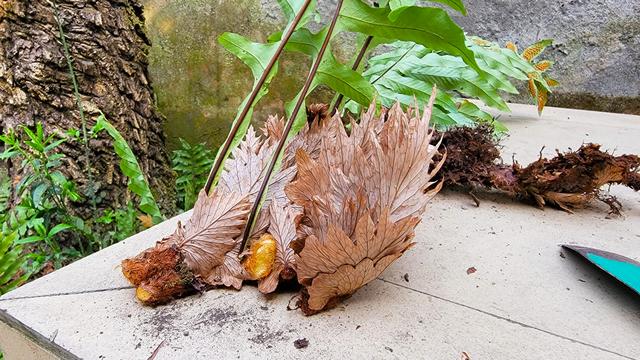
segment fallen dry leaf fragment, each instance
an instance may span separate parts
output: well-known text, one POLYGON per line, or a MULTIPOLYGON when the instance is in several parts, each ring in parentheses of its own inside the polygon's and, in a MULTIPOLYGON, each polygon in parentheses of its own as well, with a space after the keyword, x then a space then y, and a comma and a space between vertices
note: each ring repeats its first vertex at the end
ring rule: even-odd
POLYGON ((352 123, 351 134, 346 133, 338 116, 333 118, 322 142, 318 159, 314 160, 303 150, 298 150, 296 157, 298 176, 286 189, 286 193, 293 202, 305 209, 301 223, 308 228, 292 246, 295 250, 298 281, 304 286, 299 304, 304 313, 309 315, 332 307, 375 278, 413 245, 414 229, 419 222, 428 202, 441 187, 432 179, 442 163, 433 160, 438 151, 437 146, 429 145, 434 132, 429 127, 430 107, 421 115, 416 111, 403 112, 398 104, 386 113, 376 117, 374 105, 363 115, 359 123, 352 123))
POLYGON ((296 349, 302 349, 308 347, 309 343, 309 341, 305 338, 301 338, 303 339, 298 339, 294 341, 294 345, 296 349))

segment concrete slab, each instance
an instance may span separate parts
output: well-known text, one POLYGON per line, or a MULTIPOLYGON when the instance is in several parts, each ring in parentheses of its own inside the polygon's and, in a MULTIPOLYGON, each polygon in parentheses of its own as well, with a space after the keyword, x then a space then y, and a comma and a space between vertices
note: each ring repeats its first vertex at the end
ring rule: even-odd
MULTIPOLYGON (((435 198, 416 234, 417 245, 383 274, 338 308, 309 318, 298 311, 286 311, 292 292, 264 298, 253 286, 245 287, 242 291, 216 290, 153 309, 142 307, 135 302, 133 291, 120 274, 119 261, 140 251, 171 230, 182 215, 0 297, 0 345, 8 359, 25 359, 22 342, 54 358, 119 359, 148 358, 163 340, 156 359, 209 358, 380 358, 459 359, 464 351, 474 359, 640 359, 640 297, 570 253, 561 254, 560 244, 569 243, 602 248, 640 260, 640 195, 619 187, 611 188, 625 206, 623 218, 606 219, 606 206, 597 203, 573 216, 553 209, 543 211, 493 195, 483 195, 478 209, 465 194, 445 192, 435 198), (309 340, 309 347, 297 350, 292 342, 303 337, 309 340), (477 272, 467 274, 471 266, 477 272)), ((578 147, 582 142, 598 142, 619 152, 640 153, 640 117, 548 108, 541 120, 532 106, 513 105, 514 112, 501 118, 512 129, 503 153, 526 163, 537 158, 541 146, 547 145, 542 154, 553 155, 554 148, 578 147)))

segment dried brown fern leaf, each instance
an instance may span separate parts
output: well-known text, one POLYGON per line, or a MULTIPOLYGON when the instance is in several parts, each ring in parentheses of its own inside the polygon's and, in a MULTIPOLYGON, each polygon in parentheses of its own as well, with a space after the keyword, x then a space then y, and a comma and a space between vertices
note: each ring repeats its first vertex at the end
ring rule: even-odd
POLYGON ((295 241, 297 237, 296 231, 301 213, 298 207, 290 206, 284 206, 273 201, 269 209, 270 221, 267 235, 273 239, 274 243, 274 257, 270 272, 259 278, 258 288, 261 293, 271 293, 275 291, 281 279, 282 280, 293 280, 296 276, 296 271, 294 253, 290 246, 291 242, 295 241))
POLYGON ((390 264, 411 247, 415 227, 419 222, 428 202, 441 187, 432 180, 443 161, 435 162, 434 157, 438 153, 437 146, 429 145, 434 132, 429 127, 431 103, 422 116, 414 109, 405 114, 397 104, 383 116, 376 116, 373 106, 362 117, 360 123, 353 123, 351 134, 347 135, 339 117, 334 117, 324 133, 318 159, 314 160, 303 150, 297 150, 296 161, 298 169, 297 177, 285 190, 292 201, 304 209, 302 223, 307 227, 301 238, 292 244, 297 253, 295 257, 298 281, 304 286, 299 304, 305 314, 309 315, 331 307, 377 277, 390 264))

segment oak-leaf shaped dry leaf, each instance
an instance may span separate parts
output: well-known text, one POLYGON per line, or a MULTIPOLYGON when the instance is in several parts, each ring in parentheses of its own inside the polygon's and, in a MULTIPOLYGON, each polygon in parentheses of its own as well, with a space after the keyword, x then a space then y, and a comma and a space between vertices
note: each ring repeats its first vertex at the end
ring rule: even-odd
MULTIPOLYGON (((295 263, 295 258, 290 245, 297 237, 302 208, 298 205, 292 203, 285 193, 284 188, 293 178, 297 171, 295 156, 296 151, 302 149, 313 158, 318 158, 322 137, 328 133, 325 127, 327 118, 326 105, 322 106, 317 105, 310 108, 309 115, 312 119, 287 145, 283 156, 282 167, 279 173, 275 175, 269 187, 269 195, 256 222, 248 256, 244 258, 244 265, 253 280, 258 280, 258 290, 263 293, 275 292, 280 280, 292 280, 296 278, 295 263), (272 264, 263 264, 271 258, 264 253, 266 241, 269 237, 275 241, 274 260, 272 264), (272 270, 264 277, 258 275, 266 266, 272 270)), ((284 119, 272 116, 267 119, 262 130, 264 135, 271 141, 276 142, 283 137, 284 119)))
MULTIPOLYGON (((342 126, 329 126, 316 161, 302 150, 297 151, 296 161, 298 169, 297 178, 285 189, 289 198, 304 209, 302 223, 307 225, 307 235, 291 245, 298 250, 295 258, 298 280, 304 287, 299 305, 306 314, 312 314, 333 306, 378 276, 390 264, 411 247, 415 228, 419 222, 429 200, 439 191, 441 185, 431 180, 444 161, 445 156, 436 164, 433 159, 439 148, 430 144, 434 132, 428 126, 434 96, 421 117, 418 111, 411 109, 405 114, 398 103, 384 115, 376 116, 374 105, 361 118, 360 123, 352 123, 352 132, 348 135, 342 126)), ((335 124, 342 123, 338 116, 330 120, 335 124)))
POLYGON ((223 264, 225 255, 235 247, 236 239, 241 233, 245 225, 250 205, 247 196, 235 192, 225 193, 217 189, 208 197, 205 192, 201 191, 194 207, 192 215, 185 226, 178 225, 177 231, 170 237, 165 240, 166 244, 175 246, 183 254, 186 265, 195 273, 207 281, 213 269, 223 264))

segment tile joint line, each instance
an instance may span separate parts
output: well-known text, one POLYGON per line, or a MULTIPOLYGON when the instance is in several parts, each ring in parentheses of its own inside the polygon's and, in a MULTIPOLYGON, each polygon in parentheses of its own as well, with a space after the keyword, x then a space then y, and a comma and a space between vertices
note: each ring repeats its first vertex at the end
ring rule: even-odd
POLYGON ((88 290, 57 293, 36 295, 26 296, 21 296, 5 298, 4 299, 0 298, 0 302, 15 300, 30 299, 37 298, 52 297, 72 295, 84 294, 105 292, 122 290, 135 288, 131 286, 122 286, 122 287, 99 289, 88 290))

